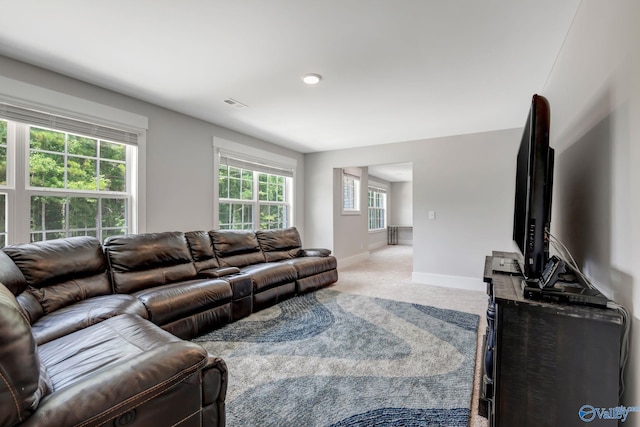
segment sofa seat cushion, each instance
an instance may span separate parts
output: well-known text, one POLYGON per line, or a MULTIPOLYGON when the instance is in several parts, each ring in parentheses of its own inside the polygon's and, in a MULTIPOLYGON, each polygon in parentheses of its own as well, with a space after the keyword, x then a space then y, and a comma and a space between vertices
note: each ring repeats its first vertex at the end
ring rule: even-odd
POLYGON ((147 310, 149 320, 158 325, 164 325, 178 319, 186 317, 230 302, 232 295, 232 290, 229 282, 219 279, 194 279, 145 289, 134 294, 143 303, 147 310))
MULTIPOLYGON (((138 316, 132 315, 120 315, 45 344, 39 347, 42 360, 50 374, 53 392, 40 401, 40 405, 29 421, 34 425, 115 425, 112 421, 115 417, 133 410, 156 397, 169 391, 196 375, 208 362, 208 353, 199 345, 181 340, 138 316)), ((172 408, 178 419, 163 419, 166 425, 177 424, 184 415, 180 408, 172 408)), ((171 400, 165 400, 165 405, 171 404, 171 400)), ((199 403, 197 394, 193 400, 199 403)), ((143 414, 138 414, 143 423, 143 414)))
POLYGON ((254 294, 281 284, 290 283, 295 281, 297 277, 296 270, 293 266, 287 264, 274 262, 275 263, 265 263, 247 266, 248 267, 241 268, 242 273, 248 274, 252 278, 254 294))
POLYGON ((327 257, 301 257, 283 261, 281 263, 292 265, 296 270, 297 274, 297 278, 304 278, 338 268, 337 267, 337 262, 335 257, 329 256, 327 257))
POLYGON ((108 295, 88 299, 60 309, 37 320, 32 326, 32 332, 38 345, 45 343, 76 331, 90 326, 120 314, 135 314, 147 319, 147 312, 145 306, 135 297, 131 295, 108 295))
POLYGON ((130 315, 120 315, 62 337, 39 346, 40 357, 47 368, 54 392, 65 388, 83 380, 102 370, 108 370, 141 353, 168 343, 176 343, 183 341, 138 316, 130 315))

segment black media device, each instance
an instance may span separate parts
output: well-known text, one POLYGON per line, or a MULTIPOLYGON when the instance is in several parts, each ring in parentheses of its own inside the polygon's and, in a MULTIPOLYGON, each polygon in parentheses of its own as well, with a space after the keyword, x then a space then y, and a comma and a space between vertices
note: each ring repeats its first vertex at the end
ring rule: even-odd
POLYGON ((550 227, 554 158, 554 151, 549 145, 550 109, 547 99, 539 95, 534 95, 530 108, 517 157, 513 233, 513 239, 517 246, 521 256, 518 260, 523 274, 528 283, 536 282, 541 287, 541 279, 546 265, 549 260, 549 243, 547 233, 550 227))
POLYGON ((601 308, 607 308, 609 300, 596 289, 591 288, 577 284, 561 284, 559 281, 555 286, 547 288, 540 288, 536 286, 526 286, 526 282, 523 282, 523 293, 526 298, 563 304, 583 305, 601 308))
POLYGON ((539 281, 539 286, 541 289, 553 286, 560 277, 561 274, 565 273, 565 262, 557 257, 556 256, 552 256, 547 263, 541 277, 539 281))

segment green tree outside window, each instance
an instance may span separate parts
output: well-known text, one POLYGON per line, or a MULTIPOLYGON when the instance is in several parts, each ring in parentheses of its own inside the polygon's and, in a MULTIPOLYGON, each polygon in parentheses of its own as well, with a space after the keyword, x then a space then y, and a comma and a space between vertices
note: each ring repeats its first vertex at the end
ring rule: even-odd
POLYGON ((29 152, 29 184, 32 188, 74 190, 95 194, 95 196, 55 196, 37 195, 31 197, 31 240, 40 240, 69 235, 90 235, 102 238, 112 235, 127 233, 127 197, 101 196, 101 192, 126 193, 126 149, 124 145, 99 140, 94 138, 34 127, 29 130, 30 141, 29 152))
POLYGON ((287 178, 283 176, 259 172, 226 165, 220 165, 218 172, 219 194, 219 205, 218 227, 222 229, 266 229, 283 228, 288 227, 287 178), (254 220, 254 211, 258 213, 257 225, 254 220))

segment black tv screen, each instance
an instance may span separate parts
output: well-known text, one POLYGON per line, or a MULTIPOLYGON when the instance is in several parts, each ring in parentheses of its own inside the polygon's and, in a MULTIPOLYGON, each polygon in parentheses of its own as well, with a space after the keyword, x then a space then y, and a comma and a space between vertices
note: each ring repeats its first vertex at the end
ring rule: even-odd
POLYGON ((523 275, 529 280, 535 280, 540 278, 549 257, 548 233, 551 220, 551 207, 553 176, 554 150, 549 146, 550 107, 547 99, 539 95, 534 95, 523 133, 517 157, 513 232, 513 238, 522 256, 519 261, 523 275))

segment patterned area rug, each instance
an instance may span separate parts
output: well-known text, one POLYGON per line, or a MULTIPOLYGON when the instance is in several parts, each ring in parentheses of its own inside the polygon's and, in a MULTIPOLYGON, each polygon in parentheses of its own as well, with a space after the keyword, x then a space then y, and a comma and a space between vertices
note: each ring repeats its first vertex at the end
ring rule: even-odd
POLYGON ((478 320, 477 315, 420 305, 343 293, 328 288, 290 299, 194 340, 212 353, 225 359, 229 370, 229 382, 227 398, 227 426, 232 427, 279 426, 468 426, 474 369, 478 320))

